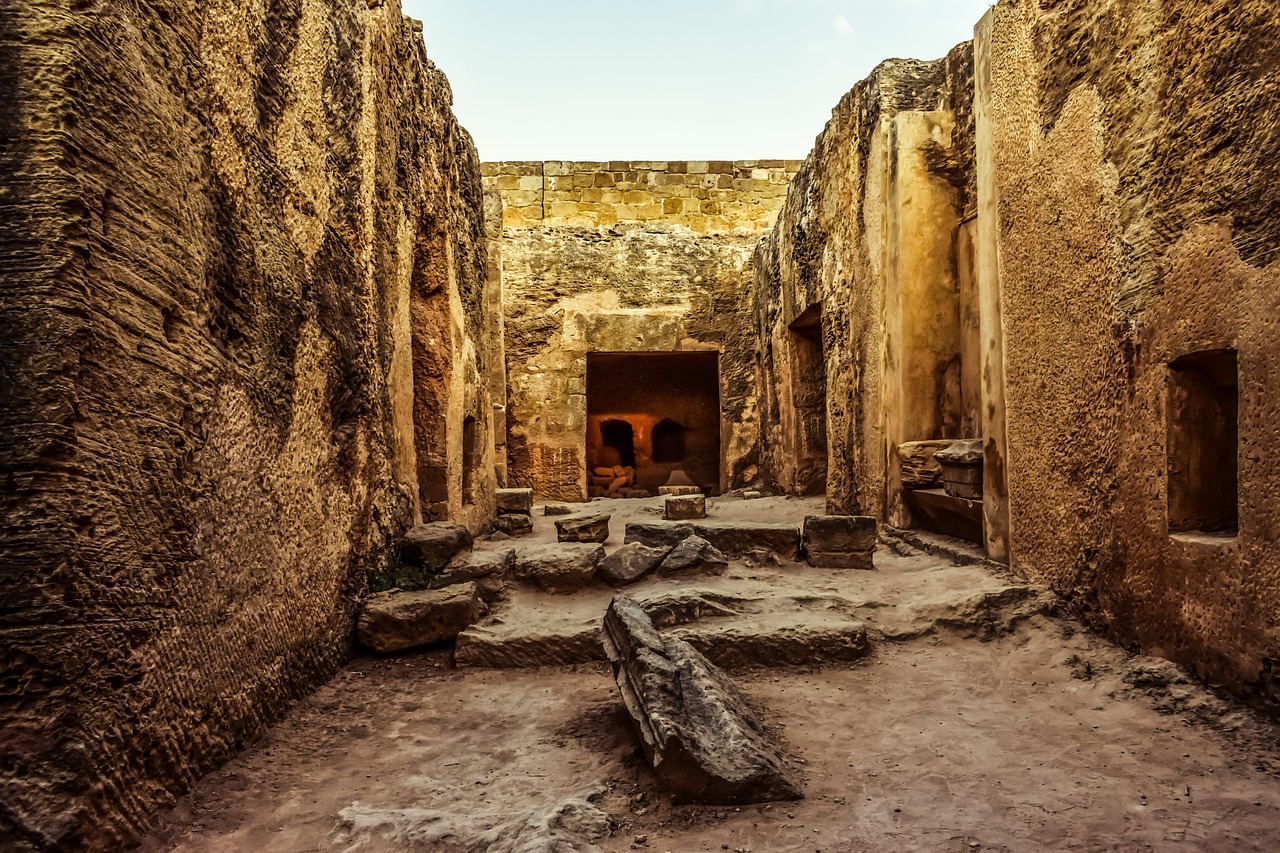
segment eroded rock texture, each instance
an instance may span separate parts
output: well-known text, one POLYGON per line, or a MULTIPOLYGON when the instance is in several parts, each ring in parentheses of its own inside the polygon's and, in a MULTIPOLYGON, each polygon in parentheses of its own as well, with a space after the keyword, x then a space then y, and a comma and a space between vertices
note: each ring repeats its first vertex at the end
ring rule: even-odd
POLYGON ((730 679, 684 640, 662 636, 639 603, 626 596, 618 596, 611 604, 604 619, 603 640, 622 698, 638 729, 649 760, 679 801, 730 806, 803 797, 775 742, 730 679))
POLYGON ((755 259, 757 319, 762 345, 762 457, 767 478, 792 493, 825 483, 830 513, 868 514, 896 528, 927 522, 914 513, 898 462, 943 439, 983 439, 980 537, 987 554, 1051 585, 1120 639, 1185 664, 1213 683, 1276 700, 1280 654, 1280 552, 1279 459, 1268 450, 1280 425, 1280 391, 1272 379, 1280 352, 1280 216, 1280 63, 1280 20, 1268 0, 1233 3, 1187 0, 1007 0, 978 23, 975 40, 936 62, 890 61, 851 91, 837 107, 755 259))
MULTIPOLYGON (((114 849, 138 834, 153 813, 336 669, 349 648, 355 609, 367 574, 392 556, 390 544, 419 514, 441 514, 437 480, 462 481, 463 419, 477 420, 477 455, 492 460, 491 404, 482 385, 434 403, 496 357, 482 310, 488 274, 479 168, 471 142, 451 115, 449 87, 396 3, 353 0, 94 2, 36 0, 0 5, 0 388, 0 463, 4 521, 0 535, 0 693, 5 696, 0 744, 0 846, 10 849, 114 849)), ((492 464, 480 463, 471 484, 474 506, 492 506, 492 464)), ((472 520, 456 487, 445 502, 456 520, 472 520)))

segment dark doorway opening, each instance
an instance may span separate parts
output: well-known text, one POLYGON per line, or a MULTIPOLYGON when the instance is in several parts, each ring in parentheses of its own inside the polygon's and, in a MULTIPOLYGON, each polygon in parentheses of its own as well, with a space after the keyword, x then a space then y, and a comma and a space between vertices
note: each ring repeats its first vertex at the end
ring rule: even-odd
POLYGON ((463 421, 462 484, 462 498, 465 505, 475 504, 476 474, 479 463, 477 437, 477 423, 475 417, 467 416, 463 421))
POLYGON ((718 352, 678 353, 590 353, 587 358, 587 462, 590 489, 602 493, 605 468, 615 465, 634 468, 634 487, 654 494, 677 467, 710 494, 717 494, 720 486, 720 398, 718 352), (623 425, 630 431, 630 456, 624 456, 623 425))
POLYGON ((803 312, 789 327, 790 333, 792 376, 792 396, 795 412, 796 488, 802 495, 825 494, 827 482, 827 417, 826 366, 822 332, 822 308, 819 302, 803 312))
POLYGON ((685 428, 680 424, 670 419, 665 419, 655 426, 653 434, 653 462, 660 464, 674 464, 683 462, 686 455, 685 428))
POLYGON ((636 463, 634 440, 634 430, 631 424, 622 420, 605 420, 600 425, 602 447, 597 459, 597 465, 611 467, 617 465, 634 467, 636 463))
POLYGON ((1218 350, 1189 354, 1170 363, 1168 413, 1168 528, 1171 534, 1193 532, 1234 537, 1238 530, 1238 356, 1236 350, 1218 350))

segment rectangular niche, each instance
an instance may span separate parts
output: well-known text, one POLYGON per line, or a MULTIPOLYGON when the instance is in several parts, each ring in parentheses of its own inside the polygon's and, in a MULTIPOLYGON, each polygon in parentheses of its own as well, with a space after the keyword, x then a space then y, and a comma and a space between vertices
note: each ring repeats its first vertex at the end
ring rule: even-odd
POLYGON ((1234 537, 1238 530, 1238 412, 1239 408, 1238 355, 1234 348, 1188 354, 1169 363, 1167 444, 1168 498, 1168 529, 1171 534, 1201 534, 1219 537, 1234 537))
POLYGON ((827 466, 828 454, 826 428, 827 413, 826 364, 823 340, 821 303, 816 303, 789 325, 792 400, 795 411, 796 490, 801 494, 812 495, 824 494, 827 486, 827 466))
POLYGON ((690 480, 711 494, 718 492, 720 479, 720 394, 717 352, 646 352, 638 353, 588 353, 586 377, 587 417, 586 456, 590 484, 596 469, 612 468, 616 465, 635 469, 634 486, 654 494, 676 468, 681 468, 690 480))

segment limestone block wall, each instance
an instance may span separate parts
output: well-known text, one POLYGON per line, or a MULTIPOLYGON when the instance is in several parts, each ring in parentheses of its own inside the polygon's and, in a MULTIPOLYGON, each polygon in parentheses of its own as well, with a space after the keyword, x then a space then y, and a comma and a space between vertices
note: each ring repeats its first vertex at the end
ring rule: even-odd
MULTIPOLYGON (((492 394, 470 374, 492 374, 497 332, 483 314, 489 284, 479 168, 470 141, 451 115, 448 83, 426 58, 420 36, 392 0, 82 2, 36 0, 0 5, 0 469, 0 602, 0 847, 9 850, 119 850, 205 771, 251 739, 310 687, 331 675, 347 653, 354 610, 368 574, 382 565, 397 534, 432 503, 419 497, 420 451, 461 480, 461 425, 469 414, 491 431, 492 394), (443 418, 421 411, 420 397, 432 389, 446 402, 443 418)), ((477 503, 492 502, 492 442, 483 466, 477 503)), ((449 493, 446 510, 474 521, 481 515, 449 493)))
POLYGON ((658 222, 684 226, 697 233, 720 234, 738 229, 761 230, 771 227, 785 198, 787 185, 801 166, 800 161, 782 160, 725 161, 497 162, 483 164, 486 184, 501 193, 505 205, 504 224, 509 227, 601 227, 623 222, 658 222))

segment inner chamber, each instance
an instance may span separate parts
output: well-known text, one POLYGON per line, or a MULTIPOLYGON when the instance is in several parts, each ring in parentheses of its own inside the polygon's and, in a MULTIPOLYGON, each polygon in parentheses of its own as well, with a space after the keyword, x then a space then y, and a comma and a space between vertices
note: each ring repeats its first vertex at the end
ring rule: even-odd
POLYGON ((717 352, 667 353, 590 353, 587 357, 587 422, 586 453, 589 472, 597 468, 634 467, 636 487, 655 493, 677 467, 708 494, 718 494, 720 477, 720 401, 717 352))

